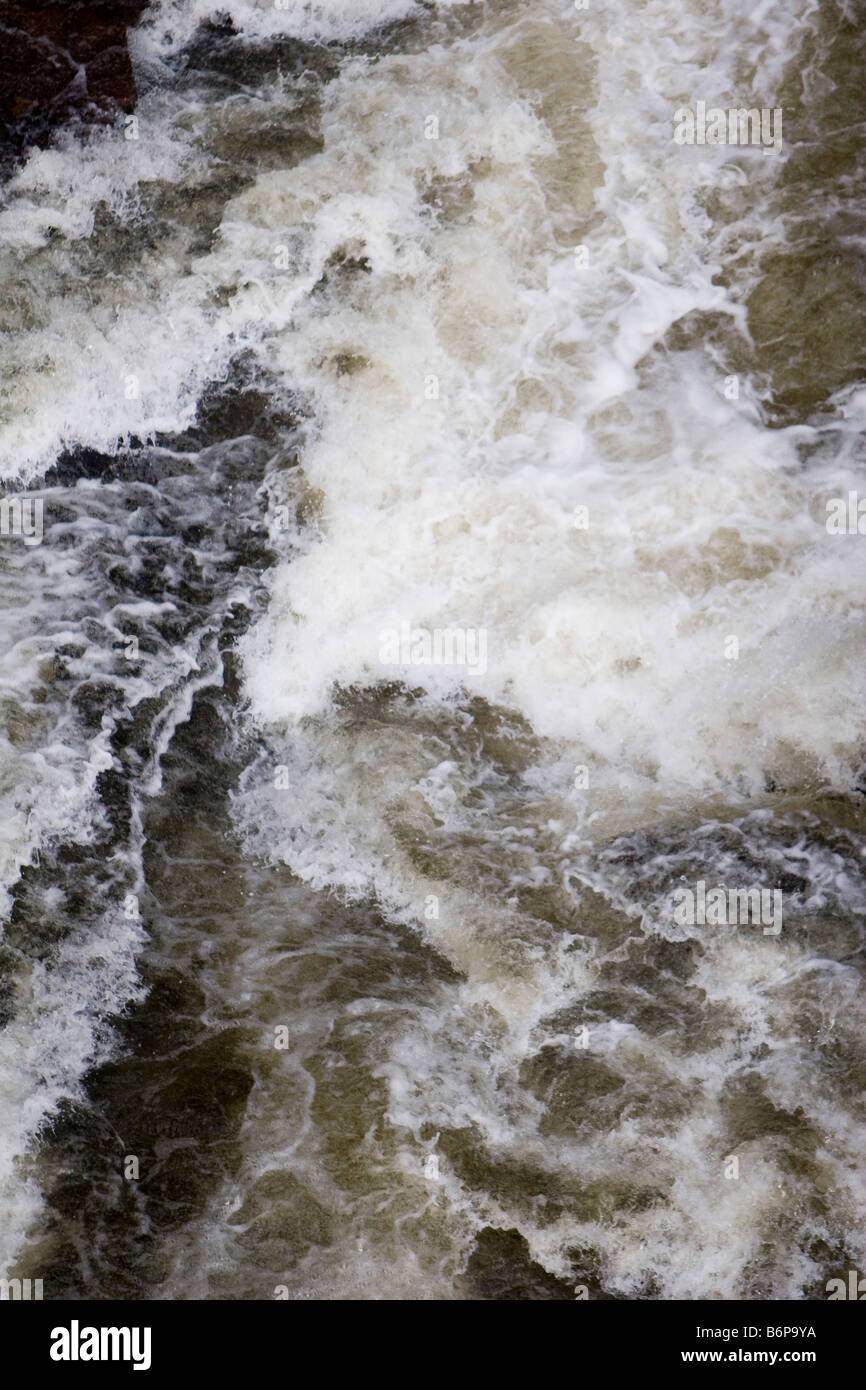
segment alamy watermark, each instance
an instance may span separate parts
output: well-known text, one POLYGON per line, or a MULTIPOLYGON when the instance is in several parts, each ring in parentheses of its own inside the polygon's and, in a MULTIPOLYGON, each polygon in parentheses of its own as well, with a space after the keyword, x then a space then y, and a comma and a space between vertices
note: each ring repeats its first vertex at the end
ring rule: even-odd
POLYGON ((674 924, 683 926, 762 924, 764 935, 778 935, 782 928, 783 908, 781 890, 756 887, 727 889, 720 886, 707 889, 706 880, 698 880, 693 889, 687 887, 674 890, 671 898, 674 924))
POLYGON ((856 1301, 866 1301, 866 1278, 859 1275, 859 1271, 849 1270, 847 1276, 847 1286, 845 1280, 841 1278, 832 1278, 825 1285, 829 1301, 849 1300, 856 1301))
POLYGON ((0 498, 0 536, 6 537, 15 536, 20 537, 28 547, 40 544, 43 538, 43 517, 44 503, 42 498, 27 495, 0 498))
POLYGON ((674 141, 681 145, 707 145, 760 146, 767 152, 782 153, 782 108, 707 108, 705 101, 697 101, 695 109, 681 108, 674 113, 674 141))
POLYGON ((43 1297, 43 1279, 32 1280, 28 1278, 24 1279, 15 1278, 11 1279, 1 1278, 0 1283, 0 1301, 41 1301, 43 1297))
POLYGON ((487 633, 485 628, 465 628, 455 627, 430 629, 422 627, 414 627, 409 621, 402 621, 398 627, 385 628, 380 632, 379 659, 382 664, 393 666, 462 666, 483 675, 487 669, 487 633))
POLYGON ((148 1370, 151 1365, 152 1328, 146 1327, 112 1327, 80 1326, 78 1319, 73 1319, 69 1327, 57 1326, 51 1330, 50 1358, 55 1361, 120 1361, 131 1362, 133 1371, 148 1370))
POLYGON ((856 491, 852 490, 847 493, 847 498, 839 497, 829 498, 826 503, 826 530, 830 535, 866 534, 866 497, 860 498, 856 491))

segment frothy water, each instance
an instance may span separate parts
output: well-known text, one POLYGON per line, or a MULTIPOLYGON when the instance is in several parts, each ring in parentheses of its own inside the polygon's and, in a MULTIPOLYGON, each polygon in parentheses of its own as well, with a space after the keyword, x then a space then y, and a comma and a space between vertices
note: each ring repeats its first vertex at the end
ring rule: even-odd
POLYGON ((578 9, 562 0, 458 4, 159 1, 130 36, 139 94, 135 124, 62 134, 9 177, 0 201, 4 285, 0 449, 7 494, 43 499, 46 534, 38 547, 6 534, 1 860, 8 905, 0 1043, 0 1201, 5 1269, 46 1275, 46 1295, 251 1298, 816 1298, 835 1275, 864 1264, 863 1077, 862 537, 829 529, 827 503, 862 488, 863 322, 855 24, 842 6, 794 0, 784 14, 737 0, 578 9), (698 107, 780 110, 783 147, 677 144, 674 113, 698 107), (679 920, 672 895, 779 893, 778 923, 713 911, 679 920))

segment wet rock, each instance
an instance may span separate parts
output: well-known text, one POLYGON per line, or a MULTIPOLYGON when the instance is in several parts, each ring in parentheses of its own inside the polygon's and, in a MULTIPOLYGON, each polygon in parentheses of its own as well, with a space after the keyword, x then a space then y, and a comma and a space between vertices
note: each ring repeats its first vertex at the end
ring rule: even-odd
POLYGON ((502 1230, 486 1226, 479 1233, 465 1272, 459 1281, 466 1298, 489 1301, 573 1301, 576 1296, 571 1285, 551 1274, 532 1259, 527 1239, 516 1229, 502 1230))
POLYGON ((102 120, 133 109, 137 95, 127 44, 127 27, 137 22, 150 0, 64 0, 64 4, 43 0, 0 0, 0 36, 5 54, 0 77, 0 142, 7 157, 31 144, 43 144, 56 126, 76 115, 86 120, 102 120))

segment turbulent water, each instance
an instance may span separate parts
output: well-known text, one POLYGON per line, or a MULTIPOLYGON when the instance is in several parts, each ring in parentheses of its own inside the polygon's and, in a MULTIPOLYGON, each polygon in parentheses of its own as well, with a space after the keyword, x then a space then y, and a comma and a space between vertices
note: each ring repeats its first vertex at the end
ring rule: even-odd
POLYGON ((156 0, 129 38, 139 95, 135 118, 90 130, 69 127, 11 169, 0 191, 0 449, 5 497, 43 502, 44 538, 4 533, 0 809, 4 926, 0 950, 0 1273, 44 1278, 45 1297, 306 1299, 824 1298, 827 1279, 866 1268, 864 1142, 863 536, 828 526, 828 501, 862 489, 866 379, 860 14, 846 2, 729 0, 483 0, 453 4, 383 0, 156 0), (779 110, 783 149, 674 141, 674 113, 697 106, 779 110), (782 921, 684 920, 671 902, 699 885, 780 892, 782 921), (466 637, 450 662, 418 659, 436 632, 466 637))

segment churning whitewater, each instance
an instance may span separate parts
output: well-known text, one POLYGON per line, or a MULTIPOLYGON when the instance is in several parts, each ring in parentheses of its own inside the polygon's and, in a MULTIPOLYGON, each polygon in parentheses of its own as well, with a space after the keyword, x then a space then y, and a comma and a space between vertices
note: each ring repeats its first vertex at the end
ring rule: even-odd
POLYGON ((0 443, 3 580, 0 818, 0 1274, 43 1279, 46 1298, 813 1299, 866 1262, 864 1142, 863 534, 864 311, 857 25, 843 2, 731 0, 450 0, 154 0, 128 37, 138 93, 135 113, 88 129, 71 123, 11 167, 0 190, 0 443))

